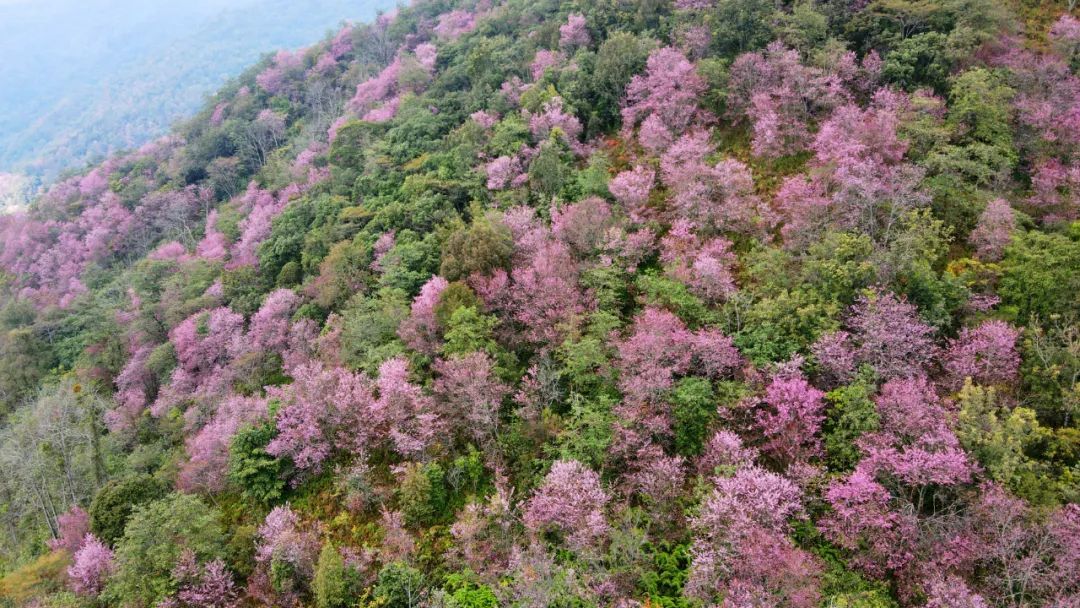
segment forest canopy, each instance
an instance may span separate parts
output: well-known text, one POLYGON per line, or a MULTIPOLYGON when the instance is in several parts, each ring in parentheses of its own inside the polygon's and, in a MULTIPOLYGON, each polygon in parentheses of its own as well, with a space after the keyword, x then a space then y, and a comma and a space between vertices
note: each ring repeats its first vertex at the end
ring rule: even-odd
POLYGON ((764 1, 419 0, 297 51, 281 51, 248 69, 169 135, 52 185, 28 210, 0 217, 0 603, 54 607, 742 607, 1073 606, 1080 597, 1080 23, 1063 6, 987 0, 764 1))

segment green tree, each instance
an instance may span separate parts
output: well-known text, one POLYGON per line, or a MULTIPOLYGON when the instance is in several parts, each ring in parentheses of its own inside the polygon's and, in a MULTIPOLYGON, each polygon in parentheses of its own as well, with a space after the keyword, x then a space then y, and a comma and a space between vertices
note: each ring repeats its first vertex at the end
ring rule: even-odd
POLYGON ((272 504, 280 500, 283 495, 289 472, 288 463, 267 453, 265 448, 276 435, 277 431, 273 421, 267 421, 260 424, 243 426, 234 435, 229 446, 229 479, 240 488, 244 497, 266 504, 272 504))
POLYGON ((1068 235, 1035 231, 1020 232, 1012 241, 1001 264, 1004 272, 998 290, 1006 311, 1020 322, 1027 322, 1033 315, 1043 319, 1049 319, 1054 315, 1080 317, 1080 274, 1074 270, 1080 267, 1080 223, 1068 235))
POLYGON ((865 433, 877 430, 880 421, 876 406, 872 400, 876 388, 869 373, 865 373, 853 383, 833 390, 826 394, 828 405, 824 430, 826 457, 830 470, 845 471, 852 470, 861 458, 861 453, 855 441, 865 433))
POLYGON ((168 493, 165 485, 149 475, 140 475, 110 481, 100 488, 93 498, 89 510, 91 531, 103 541, 111 545, 122 536, 129 519, 136 508, 148 502, 159 499, 168 493))
POLYGON ((705 378, 689 377, 680 380, 672 392, 671 397, 675 434, 675 451, 690 458, 701 453, 711 425, 716 418, 717 406, 717 396, 710 382, 705 378))
POLYGON ((192 550, 201 563, 226 556, 226 542, 218 511, 208 506, 195 496, 184 494, 173 494, 163 499, 146 504, 135 511, 115 549, 116 570, 104 593, 105 600, 113 605, 149 608, 155 606, 176 589, 171 574, 183 550, 192 550))
POLYGON ((317 608, 347 608, 355 605, 359 583, 356 571, 346 565, 339 550, 330 542, 326 542, 323 546, 319 556, 312 584, 312 590, 317 608))
POLYGON ((384 566, 379 572, 376 583, 372 590, 373 602, 369 604, 370 608, 418 608, 423 605, 428 589, 423 573, 412 567, 400 562, 393 562, 384 566))

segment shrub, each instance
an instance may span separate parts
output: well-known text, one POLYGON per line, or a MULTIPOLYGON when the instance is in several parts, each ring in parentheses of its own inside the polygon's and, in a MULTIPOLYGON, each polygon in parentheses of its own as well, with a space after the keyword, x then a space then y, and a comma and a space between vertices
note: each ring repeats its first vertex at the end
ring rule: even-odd
POLYGON ((109 481, 99 490, 92 500, 89 511, 90 517, 90 530, 106 544, 112 544, 122 536, 126 526, 135 508, 165 495, 168 491, 161 482, 147 475, 109 481))

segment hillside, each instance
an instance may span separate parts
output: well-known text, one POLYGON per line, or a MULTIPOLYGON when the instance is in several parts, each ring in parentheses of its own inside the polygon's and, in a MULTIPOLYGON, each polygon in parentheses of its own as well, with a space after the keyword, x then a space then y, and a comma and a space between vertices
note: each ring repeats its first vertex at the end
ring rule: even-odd
POLYGON ((559 1, 555 0, 417 0, 411 6, 335 32, 310 47, 263 58, 168 135, 55 184, 26 211, 0 217, 0 606, 81 607, 791 607, 1066 607, 1080 603, 1080 64, 1080 21, 1059 7, 978 0, 767 3, 756 0, 559 1))
POLYGON ((31 2, 0 3, 0 53, 10 58, 0 69, 0 172, 23 172, 48 181, 65 170, 79 167, 121 150, 135 148, 167 132, 171 124, 193 113, 211 94, 270 50, 306 45, 347 20, 373 20, 377 9, 394 8, 391 0, 316 0, 300 3, 283 0, 189 0, 182 2, 115 0, 42 0, 31 2))

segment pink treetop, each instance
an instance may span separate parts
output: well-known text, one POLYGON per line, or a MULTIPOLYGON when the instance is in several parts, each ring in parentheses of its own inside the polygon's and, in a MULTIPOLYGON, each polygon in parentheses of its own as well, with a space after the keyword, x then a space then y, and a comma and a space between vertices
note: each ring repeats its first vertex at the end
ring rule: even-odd
POLYGON ((347 25, 337 32, 337 33, 331 41, 328 51, 329 55, 335 60, 339 60, 353 50, 353 43, 352 38, 354 31, 353 26, 347 25))
POLYGON ((854 563, 870 573, 879 576, 889 570, 899 570, 914 558, 914 542, 919 536, 912 516, 899 514, 890 509, 890 492, 866 472, 858 469, 849 476, 831 483, 824 496, 833 510, 819 522, 819 527, 831 541, 848 550, 857 551, 854 563))
POLYGON ((927 596, 926 608, 989 608, 987 601, 980 595, 970 590, 965 582, 960 577, 940 577, 933 580, 926 586, 927 596))
POLYGON ((1080 596, 1080 505, 1070 503, 1059 508, 1051 516, 1047 526, 1054 566, 1046 587, 1062 594, 1069 593, 1068 597, 1074 599, 1080 596))
POLYGON ((509 187, 513 180, 518 176, 522 174, 520 163, 516 157, 500 156, 485 165, 484 170, 487 176, 487 188, 490 190, 501 190, 509 187))
POLYGON ((82 197, 88 199, 101 195, 109 186, 108 175, 102 168, 95 168, 79 180, 78 188, 82 197))
POLYGON ((954 388, 962 385, 965 377, 970 377, 975 382, 981 384, 1001 384, 1008 385, 1014 383, 1019 375, 1020 357, 1016 345, 1021 331, 1005 322, 997 320, 989 320, 974 328, 963 328, 958 337, 950 342, 945 353, 944 367, 952 379, 954 388))
POLYGON ((801 490, 789 480, 755 466, 749 466, 736 471, 732 477, 714 477, 714 488, 691 523, 695 535, 691 550, 692 562, 686 588, 687 594, 707 601, 718 594, 739 597, 749 594, 769 605, 785 597, 794 606, 815 606, 816 602, 814 579, 817 571, 812 559, 783 536, 789 528, 789 519, 805 517, 801 502, 801 490))
POLYGON ((223 260, 227 254, 228 244, 225 235, 218 230, 216 225, 218 216, 217 209, 210 211, 207 217, 206 224, 206 229, 204 237, 197 246, 196 255, 201 258, 208 260, 223 260))
POLYGON ((689 221, 706 230, 721 231, 726 230, 760 232, 762 227, 772 222, 771 214, 754 192, 754 186, 751 172, 745 164, 733 159, 724 159, 712 167, 704 160, 713 150, 707 131, 694 131, 683 136, 667 149, 660 160, 662 179, 672 192, 672 204, 677 218, 689 221))
POLYGON ((89 514, 77 505, 73 505, 69 510, 57 518, 58 532, 57 538, 49 540, 47 544, 51 550, 63 550, 73 555, 77 552, 82 545, 89 531, 89 514))
POLYGON ((895 165, 902 160, 908 145, 896 135, 899 120, 894 108, 874 104, 865 110, 850 104, 839 107, 821 126, 811 147, 816 154, 817 162, 824 164, 842 164, 850 162, 854 159, 879 165, 895 165))
POLYGON ((647 61, 646 74, 633 77, 627 88, 626 100, 622 115, 624 129, 632 129, 650 115, 655 114, 660 118, 666 128, 674 134, 682 134, 700 114, 697 104, 698 99, 705 89, 705 82, 696 72, 694 65, 679 51, 670 47, 662 47, 652 52, 647 61))
POLYGON ((987 261, 998 261, 1003 257, 1005 249, 1009 243, 1015 224, 1015 218, 1008 201, 1002 198, 998 198, 990 201, 980 216, 976 227, 969 236, 969 241, 974 247, 979 257, 987 261))
POLYGON ((845 331, 836 331, 822 335, 810 348, 818 367, 819 376, 827 383, 831 385, 838 385, 846 383, 853 378, 857 367, 856 355, 850 334, 845 331))
POLYGON ((437 50, 436 46, 430 43, 423 43, 418 45, 414 50, 414 54, 422 67, 430 72, 434 70, 437 58, 437 50))
POLYGON ((709 537, 723 536, 732 539, 738 539, 755 527, 771 530, 782 531, 789 529, 789 520, 793 518, 804 518, 805 513, 801 504, 802 492, 794 483, 776 474, 755 466, 740 468, 732 477, 714 477, 714 489, 705 501, 693 522, 693 527, 709 537))
POLYGON ((388 511, 385 506, 381 510, 381 526, 383 530, 383 537, 379 551, 380 556, 385 562, 406 560, 416 551, 415 542, 405 526, 402 513, 398 511, 388 511))
POLYGON ((647 308, 635 318, 632 335, 617 344, 620 376, 619 386, 626 400, 633 405, 656 401, 673 385, 675 377, 694 371, 711 378, 720 378, 740 364, 741 358, 731 339, 718 330, 703 328, 692 334, 673 313, 655 308, 647 308))
POLYGON ((314 531, 302 526, 300 518, 288 505, 274 507, 257 530, 255 560, 269 568, 272 562, 288 564, 301 578, 308 578, 314 574, 315 561, 320 547, 319 540, 314 531))
POLYGON ((791 247, 810 243, 824 229, 860 230, 878 238, 883 238, 904 210, 922 206, 929 202, 929 195, 921 189, 922 169, 902 162, 907 144, 897 137, 898 113, 907 103, 907 99, 882 89, 876 94, 870 107, 864 110, 852 105, 841 106, 822 127, 813 144, 816 155, 814 163, 818 170, 811 178, 796 176, 788 178, 777 195, 778 206, 788 220, 782 232, 791 247))
POLYGON ((380 273, 384 271, 383 262, 385 256, 396 246, 396 233, 393 231, 388 231, 380 235, 372 247, 373 260, 371 264, 372 269, 380 273))
POLYGON ((278 436, 267 446, 267 452, 273 455, 290 457, 299 469, 316 471, 337 445, 355 452, 365 447, 371 434, 369 414, 374 399, 371 386, 367 379, 340 368, 325 369, 314 362, 297 367, 292 373, 294 380, 290 385, 267 388, 267 398, 279 400, 281 406, 277 415, 278 436))
POLYGON ((176 353, 178 363, 172 374, 169 384, 160 392, 151 410, 153 416, 162 416, 171 408, 193 398, 204 399, 220 398, 227 393, 233 377, 229 364, 235 358, 247 351, 243 338, 243 316, 223 307, 193 315, 182 322, 170 332, 170 340, 176 353))
POLYGON ((177 584, 178 588, 175 595, 158 604, 158 608, 229 608, 237 604, 238 594, 234 581, 223 560, 217 558, 200 567, 194 552, 185 548, 172 572, 172 578, 177 584))
POLYGON ((781 42, 773 42, 765 51, 743 54, 731 65, 728 89, 728 109, 735 120, 746 118, 752 123, 754 136, 752 146, 755 154, 763 156, 779 156, 800 151, 809 143, 812 118, 835 105, 843 93, 839 86, 839 79, 826 75, 823 70, 802 65, 797 51, 785 48, 781 42))
MULTIPOLYGON (((941 486, 955 485, 969 482, 975 470, 974 465, 965 453, 951 428, 951 415, 940 401, 933 387, 925 377, 894 378, 885 384, 875 402, 881 419, 880 431, 864 435, 859 443, 866 456, 857 468, 888 479, 893 490, 910 495, 908 489, 935 484, 941 486)), ((918 493, 918 500, 923 500, 923 493, 918 493)))
POLYGON ((623 227, 611 227, 606 235, 604 244, 605 254, 601 261, 605 263, 618 263, 629 272, 635 272, 639 264, 656 249, 656 235, 650 228, 642 227, 634 231, 630 231, 623 227))
POLYGON ((242 338, 244 322, 243 316, 226 307, 220 307, 207 312, 197 313, 187 318, 170 331, 170 340, 174 347, 179 368, 189 373, 198 374, 206 373, 226 363, 233 357, 245 350, 242 338))
POLYGON ((157 261, 184 262, 189 260, 191 256, 189 255, 185 246, 177 241, 171 241, 161 245, 148 254, 146 258, 157 261))
POLYGON ((647 308, 635 318, 632 335, 618 344, 620 378, 619 385, 627 401, 640 403, 654 400, 673 385, 675 376, 684 372, 689 368, 693 355, 685 345, 691 340, 691 334, 677 317, 670 312, 654 308, 647 308))
POLYGON ((148 392, 153 389, 154 379, 146 365, 154 349, 153 345, 143 345, 137 348, 115 379, 116 395, 117 407, 105 413, 105 422, 111 432, 118 433, 129 428, 148 404, 148 392))
POLYGON ((561 25, 559 29, 560 35, 560 47, 568 50, 580 47, 588 46, 591 41, 591 37, 587 28, 586 19, 581 13, 573 13, 569 15, 567 23, 561 25))
POLYGON ((474 14, 464 10, 455 10, 439 16, 438 22, 433 31, 440 38, 452 41, 476 28, 476 17, 474 14))
POLYGON ((644 165, 640 165, 629 171, 621 172, 610 181, 608 188, 617 201, 622 204, 633 221, 640 223, 646 221, 650 214, 647 207, 649 198, 655 179, 655 172, 644 165))
POLYGON ((685 459, 680 456, 667 456, 661 447, 655 444, 651 444, 637 451, 629 465, 629 470, 625 479, 628 489, 639 496, 650 506, 654 517, 669 520, 673 518, 678 510, 672 508, 675 502, 681 496, 685 474, 685 459))
POLYGON ((1042 222, 1050 224, 1065 221, 1070 221, 1080 217, 1080 164, 1066 166, 1057 159, 1051 159, 1037 164, 1032 178, 1033 194, 1027 201, 1040 212, 1042 222))
POLYGON ((1054 24, 1049 31, 1049 37, 1059 55, 1066 61, 1073 62, 1080 56, 1080 21, 1066 11, 1054 24))
POLYGON ((554 207, 551 211, 551 230, 553 235, 568 246, 576 258, 586 258, 603 244, 609 229, 614 222, 610 206, 604 200, 597 197, 589 197, 577 203, 566 206, 560 209, 554 207))
POLYGON ((675 8, 678 10, 703 10, 711 8, 715 5, 715 0, 675 0, 675 8))
POLYGON ((258 85, 272 95, 278 94, 284 89, 287 79, 301 68, 303 64, 303 52, 292 52, 281 49, 276 55, 271 65, 257 75, 256 80, 258 85))
POLYGON ((74 555, 74 564, 67 570, 72 590, 78 594, 88 596, 96 596, 100 593, 109 577, 115 569, 114 555, 111 549, 92 534, 87 533, 81 545, 74 555))
POLYGON ((396 451, 407 458, 419 456, 433 444, 443 430, 444 422, 436 412, 435 401, 429 396, 425 395, 419 386, 409 381, 409 367, 406 358, 398 356, 381 364, 377 381, 378 397, 371 406, 371 419, 377 426, 375 438, 382 440, 390 439, 396 451))
POLYGON ((336 140, 338 133, 343 126, 355 118, 349 114, 345 114, 335 119, 331 124, 327 131, 328 142, 332 143, 336 140))
POLYGON ((707 56, 712 40, 712 33, 708 26, 699 24, 693 25, 688 24, 678 31, 679 48, 692 60, 699 60, 707 56))
POLYGON ((256 560, 265 562, 270 560, 273 556, 275 546, 283 539, 288 537, 294 533, 300 524, 300 517, 287 505, 277 506, 268 513, 263 522, 259 527, 257 533, 260 541, 256 546, 256 560))
POLYGON ((364 121, 378 124, 387 122, 391 120, 395 117, 400 106, 401 99, 400 95, 388 100, 377 108, 374 108, 365 113, 361 118, 364 121))
POLYGON ((699 474, 712 475, 717 467, 726 467, 736 469, 751 465, 757 458, 756 449, 745 447, 739 435, 727 430, 720 430, 715 432, 706 445, 703 453, 696 463, 699 474))
POLYGON ((442 292, 448 287, 449 283, 446 279, 436 275, 431 278, 422 288, 412 304, 410 317, 403 322, 398 331, 399 335, 408 346, 421 353, 432 355, 439 351, 441 344, 441 331, 435 315, 435 309, 439 302, 442 292))
POLYGON ((660 166, 662 181, 670 187, 676 188, 694 180, 701 173, 707 169, 706 157, 713 153, 714 148, 710 142, 711 131, 699 129, 687 133, 678 138, 666 151, 661 158, 660 166))
POLYGON ((572 144, 576 142, 582 131, 581 122, 572 114, 565 112, 563 99, 557 96, 544 103, 541 114, 531 115, 526 111, 526 115, 529 119, 530 129, 536 139, 542 140, 546 139, 553 129, 559 128, 568 144, 572 144))
POLYGON ((251 317, 249 329, 246 336, 246 341, 250 350, 281 354, 285 351, 289 343, 289 339, 292 315, 300 305, 300 298, 290 289, 277 289, 266 296, 260 309, 251 317))
POLYGON ((483 442, 497 431, 501 404, 511 390, 493 374, 494 363, 485 352, 473 352, 446 360, 436 360, 434 370, 438 375, 434 385, 434 391, 442 418, 472 439, 483 442))
POLYGON ((544 76, 548 69, 557 67, 565 61, 565 57, 561 52, 544 49, 539 49, 536 53, 533 60, 530 65, 530 71, 534 82, 539 80, 544 76))
POLYGON ((268 410, 266 400, 261 398, 232 395, 223 401, 208 423, 187 439, 185 446, 188 454, 188 461, 183 464, 177 478, 177 486, 185 491, 194 492, 204 491, 217 492, 224 489, 229 460, 229 443, 243 424, 255 422, 266 417, 268 410))
POLYGON ((674 142, 674 137, 664 124, 662 120, 656 114, 650 114, 642 123, 638 132, 638 142, 644 149, 652 154, 657 155, 661 154, 674 142))
POLYGON ((479 125, 485 129, 489 129, 497 123, 499 119, 497 115, 488 112, 484 110, 480 110, 471 114, 470 118, 479 125))
POLYGON ((398 80, 402 66, 400 58, 396 58, 377 75, 359 84, 353 97, 348 104, 349 109, 359 115, 365 114, 378 104, 387 100, 396 92, 398 80))
POLYGON ((1018 51, 1010 54, 1004 62, 1012 73, 1011 83, 1017 91, 1014 101, 1018 122, 1032 140, 1030 144, 1043 157, 1074 158, 1080 146, 1080 78, 1073 73, 1066 62, 1054 55, 1035 55, 1026 51, 1018 51))
POLYGON ((250 187, 244 198, 244 206, 250 205, 250 213, 238 224, 241 231, 240 239, 233 245, 229 267, 233 268, 256 265, 258 261, 256 253, 258 245, 270 235, 273 219, 282 211, 289 201, 289 193, 284 189, 276 196, 270 192, 250 187))
POLYGON ((811 386, 801 375, 775 377, 767 387, 764 399, 765 408, 757 411, 757 422, 766 440, 765 450, 782 462, 789 464, 818 456, 821 452, 821 441, 819 435, 825 415, 824 393, 811 386))
POLYGON ((857 344, 854 352, 856 361, 869 364, 884 378, 918 375, 935 353, 932 337, 934 330, 921 321, 914 305, 888 292, 876 291, 858 298, 848 322, 853 337, 857 344))
POLYGON ((566 535, 567 542, 574 548, 580 550, 596 547, 609 529, 603 513, 609 499, 602 487, 597 473, 574 460, 559 460, 554 463, 542 483, 525 505, 523 518, 526 527, 536 535, 552 528, 566 535))
POLYGON ((512 282, 510 293, 514 317, 524 328, 524 335, 527 340, 541 344, 553 345, 561 342, 567 333, 576 327, 594 302, 578 288, 578 266, 566 245, 559 241, 547 240, 533 253, 525 263, 516 265, 511 274, 512 282))
POLYGON ((695 293, 709 302, 718 302, 724 300, 736 291, 732 267, 736 260, 731 241, 721 238, 714 238, 705 243, 700 254, 693 262, 692 269, 694 276, 694 281, 691 286, 695 293))
POLYGON ((692 233, 693 225, 690 221, 680 219, 675 222, 670 232, 661 242, 662 249, 661 260, 665 265, 665 270, 668 275, 688 285, 695 294, 711 303, 721 302, 736 291, 732 267, 736 261, 731 242, 722 238, 715 238, 703 243, 692 233))

